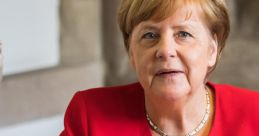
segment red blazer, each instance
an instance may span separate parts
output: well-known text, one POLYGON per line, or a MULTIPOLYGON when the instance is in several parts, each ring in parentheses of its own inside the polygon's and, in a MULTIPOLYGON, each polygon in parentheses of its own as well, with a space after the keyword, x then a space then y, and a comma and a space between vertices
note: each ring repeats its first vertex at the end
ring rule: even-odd
MULTIPOLYGON (((61 133, 60 136, 151 136, 150 128, 146 120, 143 89, 139 83, 136 83, 124 86, 89 89, 91 90, 77 92, 72 99, 65 114, 64 124, 65 128, 61 133)), ((209 136, 259 136, 259 93, 257 92, 242 89, 227 85, 218 85, 210 83, 208 84, 213 87, 215 91, 216 102, 215 109, 215 115, 212 128, 210 132, 209 136)))

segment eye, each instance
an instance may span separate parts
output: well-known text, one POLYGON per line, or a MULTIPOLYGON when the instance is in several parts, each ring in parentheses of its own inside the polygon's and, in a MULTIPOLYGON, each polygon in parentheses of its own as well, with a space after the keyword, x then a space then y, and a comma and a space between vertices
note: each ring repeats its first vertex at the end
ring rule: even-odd
POLYGON ((183 39, 185 39, 189 37, 193 37, 190 33, 183 31, 181 31, 177 33, 177 37, 183 39))
POLYGON ((145 33, 142 37, 142 39, 150 39, 150 40, 154 39, 158 39, 160 37, 159 34, 157 34, 152 32, 149 32, 145 33))

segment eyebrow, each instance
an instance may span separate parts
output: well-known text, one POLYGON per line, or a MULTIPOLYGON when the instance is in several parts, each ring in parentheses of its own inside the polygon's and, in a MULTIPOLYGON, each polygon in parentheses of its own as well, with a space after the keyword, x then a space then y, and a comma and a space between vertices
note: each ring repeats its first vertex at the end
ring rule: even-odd
POLYGON ((177 25, 173 26, 173 28, 182 28, 180 29, 187 28, 192 29, 198 26, 193 25, 196 23, 193 21, 186 23, 181 23, 177 25))
POLYGON ((177 25, 172 27, 174 29, 181 29, 182 30, 189 29, 193 31, 196 30, 192 28, 195 26, 183 25, 177 25))
POLYGON ((147 30, 159 30, 159 26, 153 23, 149 22, 145 22, 144 24, 141 24, 141 28, 140 31, 147 30))
MULTIPOLYGON (((198 27, 195 25, 197 22, 193 21, 189 22, 182 22, 173 26, 172 26, 169 28, 176 29, 181 29, 185 30, 186 29, 190 30, 194 32, 198 32, 196 31, 198 30, 194 29, 198 27)), ((140 32, 142 32, 146 30, 149 30, 160 31, 160 25, 157 25, 160 23, 155 23, 150 21, 146 21, 148 22, 143 22, 145 23, 141 24, 140 32)))

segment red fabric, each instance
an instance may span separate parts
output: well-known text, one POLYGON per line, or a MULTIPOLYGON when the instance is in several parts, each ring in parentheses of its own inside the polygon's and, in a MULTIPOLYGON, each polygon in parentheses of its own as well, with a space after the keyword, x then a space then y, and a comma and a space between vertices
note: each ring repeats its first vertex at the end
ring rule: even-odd
MULTIPOLYGON (((143 89, 138 82, 127 86, 112 87, 92 89, 85 91, 76 92, 67 109, 64 122, 65 128, 59 136, 152 136, 145 116, 144 95, 143 89)), ((212 128, 210 132, 210 136, 259 136, 259 93, 257 92, 242 89, 227 85, 218 85, 210 83, 208 84, 213 87, 215 91, 216 101, 216 110, 212 128)))

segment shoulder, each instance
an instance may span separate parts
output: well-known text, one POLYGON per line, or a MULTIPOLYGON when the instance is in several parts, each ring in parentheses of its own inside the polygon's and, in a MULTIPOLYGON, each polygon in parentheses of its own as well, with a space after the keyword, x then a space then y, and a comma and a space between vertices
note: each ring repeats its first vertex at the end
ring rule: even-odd
POLYGON ((259 124, 259 118, 258 120, 259 112, 259 108, 257 108, 259 104, 259 92, 254 91, 249 89, 241 88, 225 84, 216 84, 210 83, 210 85, 214 88, 215 94, 215 99, 216 103, 215 108, 215 116, 214 121, 213 128, 212 132, 216 134, 223 135, 257 135, 259 134, 259 130, 256 128, 259 124))
MULTIPOLYGON (((244 88, 236 87, 231 85, 225 84, 212 84, 213 87, 215 92, 216 100, 216 104, 217 104, 223 108, 224 107, 228 108, 230 110, 243 110, 250 111, 256 108, 253 106, 259 105, 259 92, 252 90, 244 88)), ((258 112, 259 114, 259 109, 256 109, 258 112)))
POLYGON ((106 87, 96 88, 80 91, 75 94, 71 101, 71 103, 77 101, 75 105, 80 106, 80 109, 86 109, 88 113, 105 113, 105 114, 118 112, 123 111, 121 112, 126 112, 130 111, 143 109, 144 103, 144 92, 140 84, 138 83, 135 83, 127 85, 119 86, 106 87))
POLYGON ((242 105, 243 104, 250 104, 251 102, 254 103, 254 102, 259 103, 259 92, 258 92, 254 90, 243 88, 238 87, 226 84, 212 84, 213 88, 214 86, 215 93, 217 96, 215 97, 219 97, 222 100, 226 101, 237 102, 242 105))
POLYGON ((135 131, 129 131, 139 127, 138 125, 139 120, 145 117, 144 110, 145 112, 144 103, 144 93, 142 87, 138 82, 133 84, 126 85, 120 86, 108 87, 96 88, 80 91, 77 92, 73 97, 69 105, 65 114, 65 129, 62 133, 72 133, 76 135, 84 135, 90 132, 94 134, 91 135, 105 135, 109 134, 114 135, 120 135, 119 132, 126 132, 131 133, 125 135, 129 135, 135 131), (113 131, 117 129, 122 131, 113 131))
POLYGON ((110 101, 117 100, 112 98, 117 98, 118 101, 118 98, 129 97, 141 97, 143 94, 142 88, 140 84, 138 83, 132 83, 132 84, 117 86, 106 87, 94 88, 80 91, 75 94, 76 97, 80 97, 80 99, 83 99, 87 101, 94 101, 98 100, 98 99, 103 101, 108 100, 112 100, 110 101))

